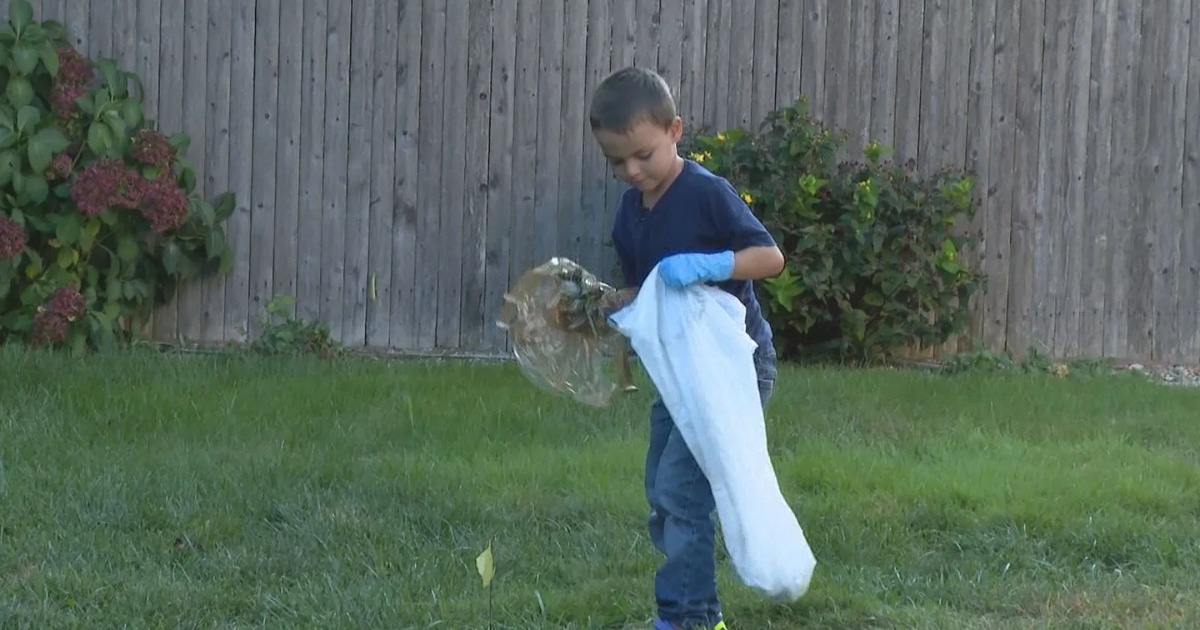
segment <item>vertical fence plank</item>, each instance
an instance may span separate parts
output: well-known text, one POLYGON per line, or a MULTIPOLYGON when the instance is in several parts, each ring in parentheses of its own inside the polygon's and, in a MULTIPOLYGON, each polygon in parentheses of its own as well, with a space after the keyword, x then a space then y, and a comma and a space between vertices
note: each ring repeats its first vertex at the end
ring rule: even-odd
POLYGON ((78 11, 85 14, 86 18, 80 17, 80 26, 87 31, 87 50, 90 56, 110 58, 114 56, 113 51, 113 5, 116 0, 95 0, 87 4, 87 9, 70 7, 69 12, 78 11))
POLYGON ((899 163, 915 160, 919 153, 922 117, 921 112, 922 91, 927 81, 922 72, 925 49, 923 41, 925 10, 924 0, 900 0, 900 13, 897 42, 896 71, 897 77, 903 77, 903 81, 898 80, 898 87, 895 100, 894 159, 899 163))
POLYGON ((328 17, 326 0, 305 0, 303 8, 301 90, 300 100, 302 127, 300 142, 300 166, 299 213, 296 238, 297 258, 297 273, 295 291, 295 308, 297 317, 305 321, 319 320, 321 312, 321 285, 323 240, 321 215, 324 203, 323 190, 326 155, 325 137, 326 115, 326 66, 328 17))
POLYGON ((777 74, 779 35, 779 0, 759 0, 755 6, 756 10, 754 29, 754 47, 753 58, 754 76, 753 81, 754 87, 748 117, 748 125, 752 128, 757 128, 778 105, 777 94, 778 81, 777 74))
POLYGON ((472 0, 469 9, 469 44, 466 100, 469 104, 467 111, 465 161, 466 172, 464 189, 466 196, 462 247, 464 252, 462 275, 462 347, 471 351, 484 350, 484 331, 494 320, 494 316, 485 311, 486 269, 486 222, 488 214, 488 167, 490 156, 489 96, 491 77, 493 37, 494 28, 491 2, 483 0, 472 0))
MULTIPOLYGON (((680 89, 679 100, 681 113, 685 126, 685 131, 702 124, 705 119, 706 40, 708 0, 697 0, 694 2, 684 3, 683 28, 681 44, 682 54, 679 85, 680 89)), ((588 5, 601 4, 594 0, 590 0, 588 5)))
POLYGON ((1062 296, 1055 317, 1054 346, 1056 356, 1074 357, 1079 355, 1079 324, 1082 314, 1082 291, 1085 275, 1083 265, 1088 208, 1086 204, 1088 189, 1094 186, 1087 170, 1090 113, 1098 104, 1091 101, 1093 21, 1091 0, 1080 1, 1072 17, 1071 45, 1068 50, 1067 62, 1066 147, 1065 171, 1062 175, 1066 180, 1065 202, 1057 211, 1063 215, 1063 262, 1061 275, 1063 279, 1062 296))
POLYGON ((803 44, 805 36, 805 0, 779 0, 778 5, 778 23, 776 27, 777 48, 776 57, 776 102, 779 107, 792 106, 802 97, 802 75, 808 61, 805 57, 803 44))
POLYGON ((1071 42, 1069 11, 1062 1, 1048 1, 1045 6, 1044 35, 1044 52, 1042 68, 1041 119, 1038 143, 1039 159, 1031 239, 1033 243, 1034 264, 1032 272, 1032 340, 1046 351, 1054 352, 1054 335, 1057 316, 1056 308, 1062 293, 1063 211, 1066 186, 1066 122, 1062 115, 1068 104, 1068 58, 1071 42))
POLYGON ((254 107, 251 222, 249 332, 252 339, 262 332, 261 318, 266 316, 265 308, 272 297, 273 284, 274 234, 278 100, 278 82, 280 0, 259 0, 256 4, 255 35, 255 81, 253 85, 254 107))
MULTIPOLYGON (((215 203, 216 196, 230 189, 230 151, 231 55, 233 20, 231 0, 215 0, 208 6, 208 33, 206 73, 207 120, 205 128, 205 165, 204 194, 209 203, 215 203)), ((225 278, 213 275, 200 281, 200 293, 202 297, 201 325, 199 340, 208 343, 225 341, 225 278)))
POLYGON ((298 310, 296 303, 299 245, 299 219, 301 161, 303 88, 304 52, 302 48, 305 16, 302 6, 298 7, 289 4, 280 8, 279 33, 277 107, 272 118, 276 129, 275 164, 273 200, 274 224, 272 232, 272 266, 270 298, 285 297, 293 301, 287 313, 295 317, 298 310))
MULTIPOLYGON (((169 135, 184 130, 184 111, 185 43, 183 35, 186 27, 184 0, 166 0, 160 4, 161 20, 160 32, 172 34, 161 38, 157 68, 159 78, 158 85, 158 129, 169 135)), ((177 292, 169 302, 159 307, 154 314, 153 330, 155 339, 176 341, 179 333, 177 292)), ((67 16, 69 21, 76 12, 68 8, 67 16)))
MULTIPOLYGON (((126 0, 115 3, 113 10, 113 55, 121 69, 132 71, 137 65, 138 41, 137 23, 138 3, 134 0, 126 0)), ((51 3, 43 1, 42 6, 46 6, 51 3)))
POLYGON ((397 94, 397 67, 400 43, 399 9, 391 3, 377 3, 374 19, 373 62, 370 73, 373 85, 369 111, 371 119, 370 124, 371 172, 367 224, 366 247, 367 251, 365 281, 365 344, 372 348, 388 347, 390 341, 391 289, 393 282, 393 238, 394 224, 398 111, 397 94))
MULTIPOLYGON (((636 0, 634 7, 635 24, 634 64, 642 68, 656 70, 658 63, 658 43, 660 30, 661 8, 661 0, 636 0)), ((542 22, 545 27, 545 15, 542 22)), ((550 37, 552 41, 556 38, 550 37)))
MULTIPOLYGON (((826 3, 828 36, 826 42, 824 78, 825 92, 820 102, 819 117, 826 125, 848 131, 851 124, 850 112, 854 105, 851 101, 852 94, 851 58, 853 47, 851 47, 853 18, 851 3, 833 0, 826 3)), ((858 136, 851 131, 851 139, 844 150, 848 152, 853 151, 854 138, 858 136)), ((849 157, 843 153, 842 158, 849 157)))
POLYGON ((422 39, 421 63, 422 67, 418 97, 420 101, 419 142, 419 174, 420 189, 417 213, 416 289, 414 295, 417 325, 417 348, 430 349, 436 345, 437 338, 438 254, 441 197, 442 129, 443 125, 446 34, 447 30, 446 0, 437 0, 433 2, 423 2, 421 35, 422 39))
MULTIPOLYGON (((202 192, 206 181, 206 135, 207 49, 209 37, 208 28, 207 3, 192 3, 184 4, 184 18, 186 26, 184 37, 184 56, 183 77, 198 77, 183 81, 183 120, 180 130, 189 136, 190 142, 185 155, 194 171, 198 192, 202 192)), ((201 338, 204 324, 204 298, 201 281, 194 279, 181 283, 177 295, 178 335, 181 340, 188 342, 197 341, 201 338)))
POLYGON ((1135 67, 1133 109, 1136 114, 1134 129, 1134 145, 1137 151, 1133 172, 1132 189, 1134 193, 1130 208, 1133 216, 1131 234, 1128 242, 1126 275, 1129 282, 1128 347, 1132 354, 1154 358, 1153 326, 1155 287, 1160 281, 1154 258, 1157 236, 1154 230, 1156 210, 1154 189, 1161 183, 1158 171, 1162 168, 1162 146, 1165 141, 1161 120, 1168 115, 1163 90, 1157 77, 1161 74, 1168 45, 1167 12, 1143 5, 1140 24, 1141 51, 1135 67))
POLYGON ((947 53, 949 33, 946 0, 925 0, 924 7, 922 58, 921 74, 923 87, 919 108, 920 122, 918 158, 923 172, 928 173, 944 165, 946 157, 943 151, 945 140, 950 132, 945 105, 947 101, 947 53))
POLYGON ((1130 356, 1129 317, 1130 281, 1126 270, 1129 264, 1129 243, 1132 236, 1132 210, 1134 199, 1131 185, 1139 158, 1135 143, 1138 139, 1134 125, 1139 115, 1134 109, 1137 93, 1135 66, 1141 53, 1141 3, 1137 0, 1119 0, 1118 13, 1117 72, 1114 91, 1114 102, 1112 180, 1127 184, 1115 188, 1111 197, 1112 207, 1122 209, 1113 212, 1112 229, 1108 236, 1109 255, 1106 276, 1105 354, 1109 356, 1130 356))
POLYGON ((900 0, 880 0, 877 4, 874 29, 874 46, 872 66, 870 116, 869 134, 871 139, 877 140, 885 146, 894 147, 896 118, 895 106, 898 87, 897 65, 897 57, 899 46, 900 0))
POLYGON ((1111 164, 1113 147, 1113 91, 1115 76, 1115 45, 1118 19, 1117 0, 1094 0, 1091 64, 1091 90, 1089 95, 1088 138, 1086 149, 1084 207, 1079 219, 1083 222, 1080 301, 1078 352, 1083 356, 1101 356, 1104 351, 1105 276, 1104 271, 1109 259, 1110 228, 1113 208, 1109 202, 1112 198, 1111 164))
MULTIPOLYGON (((581 225, 584 232, 589 264, 598 277, 613 282, 618 282, 610 266, 604 263, 609 259, 611 250, 607 245, 610 238, 609 220, 614 209, 607 196, 607 186, 610 170, 589 129, 585 133, 582 151, 582 212, 585 218, 581 225)), ((613 55, 611 3, 588 0, 587 9, 585 100, 583 105, 585 126, 588 122, 587 114, 591 98, 599 83, 609 72, 613 55)))
POLYGON ((800 84, 801 92, 807 101, 810 113, 817 119, 824 119, 824 103, 826 96, 826 68, 827 10, 830 0, 796 0, 803 8, 803 30, 800 48, 802 58, 800 84))
POLYGON ((1033 341, 1031 326, 1034 296, 1032 282, 1036 269, 1032 264, 1034 253, 1033 212, 1037 203, 1039 158, 1038 143, 1041 119, 1043 37, 1046 0, 1021 0, 1017 69, 1016 140, 1015 170, 1010 175, 1015 189, 1014 193, 1011 231, 1010 268, 1011 278, 1006 316, 1009 327, 1009 347, 1016 355, 1022 355, 1033 341))
POLYGON ((538 136, 538 93, 540 42, 540 0, 519 0, 516 31, 519 43, 516 52, 515 89, 513 111, 514 156, 529 156, 528 159, 514 160, 512 175, 511 223, 509 230, 511 240, 509 278, 510 286, 535 264, 535 256, 537 215, 534 196, 534 189, 539 161, 535 159, 538 136))
MULTIPOLYGON (((422 34, 424 1, 420 0, 405 0, 399 4, 400 32, 397 73, 398 128, 396 147, 396 214, 392 237, 392 283, 388 290, 391 316, 389 342, 394 348, 411 349, 418 346, 417 325, 419 314, 416 301, 417 274, 427 272, 428 265, 421 265, 417 255, 418 215, 420 187, 419 178, 419 134, 422 74, 422 34)), ((491 106, 495 107, 495 89, 491 106)), ((492 128, 494 132, 496 122, 493 117, 492 128)))
MULTIPOLYGON (((988 215, 993 212, 989 163, 992 154, 994 66, 997 57, 996 16, 998 0, 985 0, 977 3, 972 32, 973 38, 970 53, 969 79, 967 90, 967 143, 965 167, 976 178, 975 197, 980 205, 971 229, 981 236, 979 248, 969 263, 987 275, 989 250, 988 215)), ((977 294, 971 301, 972 322, 969 341, 982 340, 986 328, 985 297, 977 294)))
MULTIPOLYGON (((538 163, 534 182, 533 200, 536 224, 534 248, 535 264, 539 264, 555 255, 557 249, 560 173, 561 161, 552 157, 561 153, 563 137, 562 78, 564 21, 564 2, 560 0, 542 0, 539 19, 541 37, 537 78, 537 128, 536 155, 547 157, 538 163)), ((653 67, 654 60, 652 49, 645 67, 653 67)))
POLYGON ((994 55, 992 59, 992 82, 990 124, 991 141, 987 165, 986 214, 984 231, 986 240, 983 270, 987 275, 987 288, 983 298, 984 342, 987 347, 996 350, 1007 350, 1008 332, 1007 308, 1012 259, 1010 243, 1015 184, 1013 177, 1016 155, 1016 118, 1018 89, 1022 75, 1018 73, 1021 3, 996 0, 994 55))
POLYGON ((378 18, 376 11, 377 3, 371 0, 360 0, 357 7, 352 8, 350 38, 350 85, 348 127, 349 160, 340 166, 346 170, 347 194, 344 214, 343 279, 341 295, 333 298, 341 301, 342 316, 340 325, 342 342, 350 346, 363 346, 366 342, 366 330, 370 213, 373 167, 371 158, 374 145, 383 141, 372 135, 372 104, 375 80, 372 64, 375 57, 374 31, 378 18))
POLYGON ((1165 8, 1158 4, 1158 10, 1164 13, 1165 50, 1155 65, 1158 70, 1154 90, 1160 97, 1161 115, 1154 118, 1154 124, 1160 127, 1159 160, 1151 199, 1154 209, 1155 246, 1150 257, 1154 273, 1153 310, 1153 357, 1160 360, 1181 361, 1187 357, 1181 352, 1184 334, 1177 305, 1182 277, 1187 261, 1180 259, 1181 247, 1179 228, 1183 225, 1184 217, 1181 193, 1183 182, 1187 101, 1189 36, 1191 0, 1170 0, 1165 8))
MULTIPOLYGON (((460 4, 456 4, 455 9, 448 12, 445 40, 446 61, 444 85, 441 168, 441 202, 436 210, 441 217, 438 233, 438 261, 437 326, 436 345, 441 348, 456 348, 460 346, 463 321, 461 287, 463 264, 462 242, 465 169, 467 62, 469 28, 468 15, 460 4)), ((538 238, 542 236, 541 231, 533 231, 538 238)))
MULTIPOLYGON (((677 109, 681 109, 685 100, 684 91, 686 84, 682 75, 683 67, 686 62, 684 58, 685 18, 685 3, 667 1, 661 5, 658 28, 659 34, 657 61, 657 70, 665 79, 671 87, 676 101, 677 109)), ((587 0, 581 0, 581 11, 586 12, 587 0)))
POLYGON ((1190 24, 1185 104, 1187 112, 1184 127, 1184 153, 1181 201, 1183 219, 1180 231, 1180 283, 1177 314, 1180 333, 1180 359, 1189 362, 1200 362, 1200 2, 1192 1, 1190 24))
POLYGON ((487 349, 499 352, 506 348, 505 332, 494 324, 502 304, 502 297, 509 284, 514 187, 513 149, 514 145, 513 125, 515 114, 516 44, 514 38, 502 34, 515 32, 518 24, 517 9, 515 1, 496 4, 493 20, 495 34, 492 39, 490 75, 489 143, 486 235, 485 310, 487 316, 484 335, 487 349))
POLYGON ((561 217, 556 223, 558 252, 595 272, 594 265, 598 262, 591 257, 584 240, 584 233, 580 228, 588 219, 582 212, 583 162, 586 125, 586 104, 588 5, 587 0, 568 0, 565 4, 563 19, 562 89, 560 102, 562 121, 560 151, 551 158, 558 163, 561 169, 558 189, 557 210, 561 217))
POLYGON ((729 24, 731 20, 731 3, 735 0, 708 0, 707 13, 705 72, 705 117, 703 125, 718 130, 728 128, 730 119, 728 94, 730 89, 729 62, 730 47, 729 42, 729 24))
POLYGON ((755 61, 755 34, 756 0, 735 0, 728 26, 730 47, 727 69, 729 80, 727 93, 728 115, 726 125, 732 127, 745 127, 751 124, 756 66, 755 61))
MULTIPOLYGON (((230 85, 238 87, 230 93, 230 117, 229 164, 231 188, 236 197, 236 209, 227 222, 227 232, 233 257, 233 269, 224 282, 224 335, 226 339, 244 340, 248 330, 250 280, 252 191, 253 135, 256 120, 252 87, 256 80, 255 45, 256 16, 254 6, 245 2, 236 2, 236 9, 231 16, 232 24, 230 72, 230 85)), ((139 11, 139 18, 147 6, 143 4, 139 11)))
POLYGON ((846 67, 848 82, 845 123, 849 136, 847 151, 849 156, 856 160, 860 159, 862 149, 871 139, 873 103, 875 88, 873 84, 875 49, 878 44, 876 37, 876 15, 879 8, 879 2, 849 3, 850 28, 846 39, 854 43, 850 47, 846 67))

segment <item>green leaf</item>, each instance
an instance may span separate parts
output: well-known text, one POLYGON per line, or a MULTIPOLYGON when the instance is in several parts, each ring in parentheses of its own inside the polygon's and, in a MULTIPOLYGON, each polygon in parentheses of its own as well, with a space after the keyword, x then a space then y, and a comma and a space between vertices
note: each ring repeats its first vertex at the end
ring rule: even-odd
POLYGON ((18 139, 18 135, 14 131, 0 128, 0 149, 7 149, 15 145, 18 139))
POLYGON ((31 5, 27 0, 11 0, 9 4, 9 20, 13 29, 18 35, 24 32, 27 27, 33 22, 33 11, 31 5))
POLYGON ((10 77, 4 93, 10 104, 16 107, 22 107, 27 106, 32 102, 35 95, 32 85, 26 77, 17 75, 10 77))
POLYGON ((23 133, 36 127, 41 121, 41 114, 39 110, 32 106, 27 105, 19 108, 17 112, 17 132, 23 133))
POLYGON ((35 71, 40 60, 39 52, 36 47, 31 46, 24 42, 19 42, 12 48, 12 57, 14 62, 15 68, 19 74, 27 76, 31 74, 35 71))
POLYGON ((39 205, 45 202, 49 195, 49 187, 43 175, 39 174, 23 174, 24 188, 23 194, 26 198, 35 205, 39 205))
POLYGON ((117 66, 115 59, 107 58, 101 58, 96 64, 104 80, 104 84, 112 96, 119 99, 124 97, 127 93, 128 83, 125 77, 125 73, 121 72, 117 66))
POLYGON ((128 233, 123 233, 118 237, 117 252, 119 259, 124 262, 132 262, 138 257, 140 250, 138 240, 132 235, 128 233))
POLYGON ((175 133, 169 137, 169 145, 173 148, 180 154, 186 153, 190 145, 190 138, 187 134, 181 133, 175 133))
POLYGON ((102 121, 95 121, 89 127, 87 140, 89 149, 96 155, 105 155, 113 148, 113 140, 111 128, 102 121))
POLYGON ((38 48, 39 56, 41 60, 51 77, 57 77, 60 67, 57 52, 51 42, 45 40, 38 48))
POLYGON ((215 226, 206 234, 206 248, 207 260, 214 260, 218 258, 226 247, 226 240, 224 230, 219 226, 215 226))
POLYGON ((144 120, 144 114, 142 106, 140 102, 131 98, 127 98, 121 104, 120 111, 120 115, 128 128, 135 128, 142 124, 144 120))
POLYGON ((53 154, 45 143, 39 142, 36 136, 28 141, 27 150, 28 161, 31 168, 35 173, 44 173, 53 159, 53 154))
POLYGON ((83 219, 82 215, 72 212, 60 218, 57 222, 55 233, 57 239, 63 246, 74 246, 79 242, 83 229, 83 219))
POLYGON ((236 200, 235 195, 231 192, 227 192, 218 196, 216 204, 214 206, 214 223, 222 223, 231 217, 236 207, 236 200))
POLYGON ((6 105, 0 105, 0 128, 12 131, 16 130, 15 126, 13 110, 6 105))
POLYGON ((178 275, 180 268, 180 262, 182 258, 182 251, 178 243, 172 240, 165 245, 163 249, 163 256, 162 260, 164 267, 168 274, 173 276, 178 275))
POLYGON ((221 252, 220 257, 220 261, 217 274, 224 276, 228 274, 232 271, 233 265, 233 255, 232 248, 226 246, 221 252))
POLYGON ((70 269, 78 260, 78 251, 72 247, 59 248, 56 260, 56 262, 59 267, 65 270, 70 269))
POLYGON ((55 154, 59 153, 65 150, 70 146, 70 142, 66 137, 59 129, 51 127, 46 127, 38 131, 30 141, 44 144, 50 153, 55 154))
POLYGON ((5 186, 12 182, 14 175, 20 172, 22 164, 19 154, 14 150, 11 149, 0 152, 0 186, 5 186))

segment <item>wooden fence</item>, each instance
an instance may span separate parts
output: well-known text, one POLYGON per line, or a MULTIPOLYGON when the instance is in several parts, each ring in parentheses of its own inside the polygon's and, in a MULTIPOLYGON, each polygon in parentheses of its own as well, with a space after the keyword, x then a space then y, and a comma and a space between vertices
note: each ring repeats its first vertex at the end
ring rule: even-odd
POLYGON ((295 296, 298 316, 324 320, 344 344, 405 349, 441 348, 491 352, 506 344, 493 322, 503 289, 522 271, 554 254, 570 256, 607 275, 613 261, 604 241, 619 189, 585 129, 587 95, 610 69, 633 63, 658 68, 673 84, 688 124, 753 125, 775 106, 805 94, 823 120, 851 130, 855 143, 877 138, 927 168, 961 163, 979 174, 983 246, 980 256, 991 290, 976 302, 975 335, 997 350, 1041 344, 1058 354, 1200 361, 1200 2, 1121 0, 737 0, 209 0, 35 0, 40 16, 62 20, 89 54, 111 56, 141 74, 148 92, 148 110, 164 129, 185 131, 194 137, 190 152, 207 191, 235 190, 239 204, 229 229, 238 260, 231 277, 196 283, 156 317, 156 335, 215 343, 253 333, 272 295, 295 296))

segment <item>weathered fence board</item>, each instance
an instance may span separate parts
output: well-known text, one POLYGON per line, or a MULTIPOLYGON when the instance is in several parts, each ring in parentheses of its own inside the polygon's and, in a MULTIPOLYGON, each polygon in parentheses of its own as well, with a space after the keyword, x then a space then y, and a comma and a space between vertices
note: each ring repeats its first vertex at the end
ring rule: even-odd
POLYGON ((436 0, 137 2, 40 0, 33 4, 42 17, 63 21, 81 51, 117 59, 143 78, 147 115, 166 131, 191 134, 190 158, 207 195, 234 190, 238 205, 227 226, 236 261, 230 276, 191 283, 155 315, 154 334, 168 341, 221 342, 254 336, 273 296, 294 296, 296 317, 324 320, 343 344, 409 350, 496 352, 507 343, 494 321, 504 289, 525 270, 553 255, 567 255, 610 278, 609 220, 622 189, 589 136, 586 117, 588 97, 608 71, 631 64, 657 68, 677 94, 688 127, 756 126, 771 110, 804 94, 814 115, 851 133, 850 158, 870 139, 891 145, 896 160, 915 160, 925 172, 951 164, 976 172, 982 212, 970 227, 984 237, 973 259, 989 277, 989 290, 972 303, 975 318, 968 340, 1020 352, 1036 344, 1055 354, 1200 361, 1200 2, 1193 0, 1014 0, 751 1, 529 0, 436 0))

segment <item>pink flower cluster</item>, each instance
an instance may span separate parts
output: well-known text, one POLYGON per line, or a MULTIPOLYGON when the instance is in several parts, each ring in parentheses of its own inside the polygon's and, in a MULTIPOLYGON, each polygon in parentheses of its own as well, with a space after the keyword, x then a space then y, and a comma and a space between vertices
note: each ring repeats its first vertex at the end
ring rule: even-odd
POLYGON ((69 153, 65 152, 55 155, 46 170, 45 175, 48 181, 53 182, 66 180, 70 174, 73 166, 73 158, 69 153))
POLYGON ((133 158, 146 165, 159 166, 167 166, 172 156, 173 151, 168 138, 157 130, 143 128, 134 136, 131 149, 131 154, 133 158))
POLYGON ((65 46, 57 50, 59 62, 59 71, 54 80, 52 88, 52 106, 56 115, 63 119, 70 119, 78 117, 80 113, 74 101, 85 93, 93 77, 93 72, 88 60, 81 55, 72 46, 65 46))
POLYGON ((173 174, 169 169, 161 173, 154 179, 147 180, 136 170, 126 167, 123 162, 109 158, 100 158, 79 171, 71 188, 71 198, 83 214, 91 216, 112 208, 139 210, 154 232, 162 233, 177 227, 186 220, 188 207, 187 195, 175 183, 173 174))
POLYGON ((0 216, 0 260, 9 260, 16 257, 23 252, 26 244, 26 235, 21 225, 6 217, 0 216))
POLYGON ((38 312, 34 319, 31 334, 31 343, 36 346, 48 343, 57 343, 65 341, 69 324, 82 317, 86 312, 86 301, 83 295, 73 286, 66 286, 57 290, 43 306, 39 307, 38 312))

